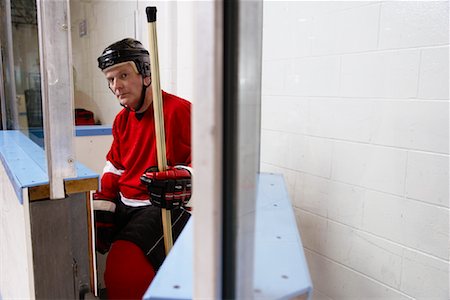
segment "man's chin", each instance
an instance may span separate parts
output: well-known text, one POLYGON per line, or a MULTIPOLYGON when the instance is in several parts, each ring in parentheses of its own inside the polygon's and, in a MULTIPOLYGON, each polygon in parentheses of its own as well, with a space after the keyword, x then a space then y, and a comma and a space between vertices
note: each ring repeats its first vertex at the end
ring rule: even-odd
POLYGON ((126 98, 121 98, 123 99, 119 99, 120 104, 124 106, 130 106, 130 101, 126 98))
POLYGON ((134 110, 134 108, 136 105, 135 103, 133 104, 130 103, 130 101, 125 100, 121 100, 119 101, 121 105, 129 108, 134 110))

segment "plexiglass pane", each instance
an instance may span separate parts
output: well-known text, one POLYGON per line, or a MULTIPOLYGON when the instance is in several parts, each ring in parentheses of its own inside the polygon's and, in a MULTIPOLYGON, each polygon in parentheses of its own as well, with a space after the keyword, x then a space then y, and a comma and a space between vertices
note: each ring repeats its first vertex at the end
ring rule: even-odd
POLYGON ((2 102, 2 119, 3 129, 19 129, 40 145, 44 146, 43 133, 43 125, 39 53, 38 40, 38 32, 36 12, 36 4, 34 0, 17 0, 13 1, 5 0, 1 0, 1 51, 3 79, 2 87, 4 92, 2 102))

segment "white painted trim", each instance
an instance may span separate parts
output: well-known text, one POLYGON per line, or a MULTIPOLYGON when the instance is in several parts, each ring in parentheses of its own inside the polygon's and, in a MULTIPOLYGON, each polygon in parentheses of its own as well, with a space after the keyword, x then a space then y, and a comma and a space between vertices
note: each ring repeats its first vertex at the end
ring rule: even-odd
POLYGON ((24 214, 25 227, 26 245, 27 257, 28 273, 29 287, 30 295, 31 299, 35 299, 35 289, 34 270, 33 251, 32 246, 31 229, 29 199, 28 194, 29 196, 28 188, 23 188, 22 191, 23 204, 24 214))
POLYGON ((222 267, 221 262, 222 256, 222 161, 222 45, 223 27, 222 23, 223 1, 208 1, 206 2, 195 2, 194 15, 195 24, 194 41, 194 102, 192 115, 193 141, 193 161, 196 175, 193 179, 193 196, 191 201, 194 208, 194 246, 193 299, 221 299, 222 289, 222 267))
POLYGON ((90 203, 89 207, 91 207, 90 211, 89 212, 90 224, 92 224, 91 229, 90 227, 91 233, 91 250, 93 262, 93 273, 94 279, 93 277, 94 283, 94 295, 98 297, 98 289, 97 258, 96 251, 95 246, 96 248, 95 240, 96 242, 95 230, 94 211, 93 206, 94 208, 93 201, 93 195, 94 191, 90 191, 88 200, 90 203))
POLYGON ((73 134, 74 128, 73 85, 70 10, 69 1, 50 1, 38 0, 37 5, 40 62, 44 125, 44 136, 50 186, 50 199, 60 199, 65 197, 64 184, 63 179, 76 177, 73 134))

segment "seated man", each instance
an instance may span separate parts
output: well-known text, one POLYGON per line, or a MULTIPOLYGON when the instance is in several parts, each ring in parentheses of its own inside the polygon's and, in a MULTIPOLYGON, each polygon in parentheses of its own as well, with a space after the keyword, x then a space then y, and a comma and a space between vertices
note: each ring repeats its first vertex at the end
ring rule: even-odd
POLYGON ((151 85, 152 83, 149 54, 139 41, 129 38, 117 42, 106 48, 98 59, 98 65, 105 75, 109 87, 124 108, 116 116, 112 127, 113 139, 101 180, 101 189, 94 194, 94 210, 95 214, 97 251, 104 253, 109 251, 104 278, 109 299, 141 299, 165 257, 160 206, 164 206, 164 202, 175 194, 178 200, 170 203, 176 207, 172 211, 172 226, 175 240, 191 215, 183 208, 190 198, 191 192, 191 174, 188 167, 191 163, 191 105, 188 101, 162 91, 166 139, 166 152, 169 169, 161 173, 157 169, 157 161, 154 113, 152 103, 153 99, 151 85))

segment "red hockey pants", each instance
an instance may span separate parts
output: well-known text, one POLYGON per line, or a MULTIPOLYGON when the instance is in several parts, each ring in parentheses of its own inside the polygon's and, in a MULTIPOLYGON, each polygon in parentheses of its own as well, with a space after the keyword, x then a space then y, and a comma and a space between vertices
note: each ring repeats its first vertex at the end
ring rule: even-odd
POLYGON ((155 271, 142 251, 138 246, 131 242, 122 240, 119 240, 113 243, 108 255, 106 263, 106 268, 104 276, 108 297, 108 299, 141 299, 155 275, 155 271))

